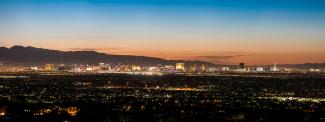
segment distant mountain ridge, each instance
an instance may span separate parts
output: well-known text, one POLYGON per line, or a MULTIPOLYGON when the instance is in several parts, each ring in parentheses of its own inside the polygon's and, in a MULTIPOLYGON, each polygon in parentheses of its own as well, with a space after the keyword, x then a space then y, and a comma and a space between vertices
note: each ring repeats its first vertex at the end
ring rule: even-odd
POLYGON ((4 63, 17 64, 37 64, 52 63, 57 64, 61 63, 68 64, 98 64, 99 62, 108 63, 119 64, 117 63, 127 64, 152 65, 159 65, 157 64, 166 65, 174 65, 178 62, 182 62, 188 64, 204 64, 208 66, 214 66, 215 64, 209 62, 199 61, 195 61, 173 60, 168 60, 160 58, 152 57, 141 56, 125 55, 114 55, 96 52, 94 51, 64 51, 45 49, 41 48, 37 48, 29 46, 25 47, 21 46, 14 46, 10 48, 0 47, 0 62, 4 63))

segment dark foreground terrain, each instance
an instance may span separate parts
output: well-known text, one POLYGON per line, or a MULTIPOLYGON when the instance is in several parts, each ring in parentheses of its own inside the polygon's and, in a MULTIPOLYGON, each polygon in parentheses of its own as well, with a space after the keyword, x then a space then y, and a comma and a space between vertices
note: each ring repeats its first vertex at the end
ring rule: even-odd
POLYGON ((241 76, 183 76, 177 75, 151 76, 114 74, 54 75, 28 74, 2 74, 0 78, 0 121, 32 121, 36 122, 53 121, 87 121, 91 122, 102 121, 159 121, 163 122, 186 121, 245 121, 250 122, 303 121, 325 121, 325 77, 311 74, 295 75, 283 75, 278 74, 241 76))

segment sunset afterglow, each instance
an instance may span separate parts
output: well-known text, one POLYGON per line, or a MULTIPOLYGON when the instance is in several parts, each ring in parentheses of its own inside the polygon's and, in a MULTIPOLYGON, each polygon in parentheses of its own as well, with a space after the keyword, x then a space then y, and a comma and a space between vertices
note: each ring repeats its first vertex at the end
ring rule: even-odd
POLYGON ((234 1, 222 0, 0 0, 0 45, 8 47, 15 45, 32 46, 60 50, 94 50, 110 54, 135 55, 140 55, 173 59, 179 59, 194 60, 199 59, 216 63, 225 63, 236 64, 241 61, 250 64, 269 64, 273 62, 284 63, 320 63, 325 61, 325 1, 319 0, 285 0, 281 1, 267 0, 234 1))

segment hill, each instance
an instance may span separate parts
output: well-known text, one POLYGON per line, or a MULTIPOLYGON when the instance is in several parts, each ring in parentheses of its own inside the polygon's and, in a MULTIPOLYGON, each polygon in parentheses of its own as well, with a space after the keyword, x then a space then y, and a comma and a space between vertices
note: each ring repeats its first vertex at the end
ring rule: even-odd
POLYGON ((54 50, 39 48, 28 46, 29 47, 18 46, 14 46, 10 48, 0 47, 0 62, 7 64, 38 64, 51 63, 58 64, 62 63, 67 64, 97 64, 100 62, 118 64, 118 63, 127 64, 137 64, 145 66, 156 65, 160 64, 163 65, 175 65, 176 62, 182 62, 188 64, 186 65, 193 64, 204 64, 208 66, 214 66, 215 64, 207 62, 201 61, 195 61, 173 60, 168 60, 160 58, 152 57, 141 56, 127 55, 114 55, 92 51, 64 51, 54 50))

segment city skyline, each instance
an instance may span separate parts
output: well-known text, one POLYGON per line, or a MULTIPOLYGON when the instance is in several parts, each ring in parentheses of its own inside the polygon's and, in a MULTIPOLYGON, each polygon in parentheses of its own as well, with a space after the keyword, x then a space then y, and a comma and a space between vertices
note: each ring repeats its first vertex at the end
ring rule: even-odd
POLYGON ((10 47, 14 45, 21 45, 69 51, 82 50, 93 50, 110 54, 139 55, 158 57, 167 59, 200 60, 224 64, 235 64, 242 62, 253 65, 278 63, 283 64, 314 63, 323 63, 325 59, 325 39, 325 1, 318 0, 310 1, 305 0, 289 1, 273 1, 269 0, 261 1, 253 0, 244 2, 239 0, 232 1, 216 0, 192 0, 188 1, 182 0, 139 0, 135 1, 125 0, 70 0, 66 1, 42 0, 15 0, 11 1, 3 0, 0 4, 0 46, 10 47))

